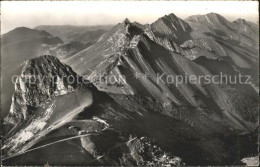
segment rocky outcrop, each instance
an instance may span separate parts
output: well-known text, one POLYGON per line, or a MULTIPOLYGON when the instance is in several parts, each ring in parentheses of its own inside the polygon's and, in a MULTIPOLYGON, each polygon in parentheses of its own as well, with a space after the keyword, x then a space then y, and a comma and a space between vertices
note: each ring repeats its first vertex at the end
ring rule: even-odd
POLYGON ((70 67, 63 64, 55 57, 51 56, 43 56, 27 61, 19 77, 17 77, 15 84, 15 91, 12 98, 12 102, 9 115, 5 118, 5 122, 8 123, 17 124, 27 119, 27 118, 30 113, 31 108, 45 108, 46 104, 48 103, 57 96, 63 95, 72 92, 78 85, 76 78, 81 79, 70 67), (71 79, 72 81, 68 80, 71 79))
POLYGON ((259 39, 259 35, 255 35, 258 34, 259 34, 258 28, 259 29, 257 24, 247 21, 243 19, 239 18, 240 19, 235 20, 233 23, 237 24, 239 33, 244 35, 249 38, 252 39, 257 42, 259 39))
POLYGON ((183 160, 179 157, 174 156, 169 153, 164 152, 160 147, 153 142, 153 141, 146 137, 142 137, 139 139, 140 138, 135 138, 131 139, 127 142, 127 146, 128 146, 132 156, 135 160, 138 166, 175 166, 186 165, 181 161, 183 160))
POLYGON ((1 96, 1 116, 3 119, 7 115, 10 108, 11 102, 11 98, 14 91, 14 87, 12 81, 12 77, 15 76, 20 75, 23 66, 26 61, 41 55, 47 54, 46 51, 50 48, 55 47, 62 44, 64 42, 58 37, 53 36, 45 31, 36 30, 28 28, 23 27, 19 27, 7 33, 2 35, 1 40, 1 63, 2 75, 1 73, 2 80, 1 87, 2 85, 1 96))
POLYGON ((15 91, 12 98, 12 102, 10 111, 8 115, 5 119, 5 124, 9 123, 13 124, 13 129, 7 134, 2 148, 4 157, 8 157, 21 154, 33 145, 44 136, 53 130, 58 128, 72 119, 86 107, 92 104, 93 98, 92 99, 91 85, 79 76, 68 66, 62 63, 55 57, 46 55, 27 61, 20 75, 16 80, 15 87, 15 91))
POLYGON ((126 166, 130 165, 137 166, 165 166, 169 165, 171 166, 175 166, 186 165, 180 157, 175 156, 171 153, 165 151, 153 141, 147 137, 132 137, 130 134, 130 138, 126 140, 120 140, 120 137, 116 136, 115 137, 115 133, 111 133, 107 135, 100 134, 100 136, 92 136, 80 137, 81 144, 85 151, 89 152, 98 161, 102 164, 106 164, 126 166))

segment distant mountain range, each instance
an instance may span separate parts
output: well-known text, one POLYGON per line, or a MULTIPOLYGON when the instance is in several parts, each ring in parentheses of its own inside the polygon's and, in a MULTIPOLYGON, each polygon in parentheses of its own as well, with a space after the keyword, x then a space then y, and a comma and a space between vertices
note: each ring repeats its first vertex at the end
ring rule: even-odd
POLYGON ((171 13, 160 18, 153 23, 144 25, 126 20, 114 26, 38 26, 34 29, 18 28, 11 31, 1 37, 2 70, 1 107, 4 124, 3 133, 3 165, 42 165, 47 162, 52 165, 107 165, 114 166, 169 165, 173 166, 184 165, 228 165, 241 164, 240 160, 245 157, 257 155, 258 100, 259 86, 258 60, 259 25, 241 19, 231 22, 215 12, 204 15, 191 16, 184 20, 171 13), (251 76, 251 84, 231 84, 179 83, 178 85, 165 82, 168 76, 212 76, 221 74, 235 76, 239 74, 251 76), (45 77, 45 81, 39 80, 33 85, 28 85, 26 77, 34 78, 45 77), (114 77, 119 78, 125 76, 124 82, 112 82, 109 78, 114 77), (78 82, 68 82, 69 75, 81 80, 78 82), (10 79, 13 75, 19 75, 13 86, 10 79), (158 75, 162 75, 161 82, 158 82, 158 75), (55 78, 54 84, 51 79, 55 78))
POLYGON ((81 26, 63 25, 41 25, 34 28, 34 29, 38 30, 42 30, 46 31, 55 36, 57 36, 61 38, 64 42, 72 42, 74 41, 81 42, 85 43, 90 42, 100 37, 105 32, 113 27, 112 25, 108 25, 92 26, 81 26))

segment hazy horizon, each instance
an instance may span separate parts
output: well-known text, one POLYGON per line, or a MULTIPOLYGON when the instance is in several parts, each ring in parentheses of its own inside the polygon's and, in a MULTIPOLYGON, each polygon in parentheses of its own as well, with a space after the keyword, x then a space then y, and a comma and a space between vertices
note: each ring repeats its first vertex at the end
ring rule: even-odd
POLYGON ((192 15, 200 15, 210 13, 212 12, 220 14, 230 21, 233 21, 240 18, 256 23, 258 20, 258 1, 240 1, 224 2, 216 1, 212 2, 206 1, 201 2, 197 1, 193 1, 189 2, 185 1, 181 2, 182 1, 114 1, 110 2, 106 1, 48 1, 37 1, 25 2, 17 1, 19 2, 1 1, 1 34, 7 33, 17 27, 24 27, 33 28, 40 25, 61 25, 84 26, 107 25, 114 25, 121 22, 126 18, 133 22, 134 21, 144 24, 151 23, 163 16, 172 13, 181 18, 184 19, 192 15))

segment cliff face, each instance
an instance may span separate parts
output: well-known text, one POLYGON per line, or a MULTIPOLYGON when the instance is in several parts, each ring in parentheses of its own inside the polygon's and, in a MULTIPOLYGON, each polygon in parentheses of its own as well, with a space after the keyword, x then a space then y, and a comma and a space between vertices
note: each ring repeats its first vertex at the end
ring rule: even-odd
POLYGON ((47 134, 52 130, 57 128, 73 118, 86 107, 92 103, 92 94, 88 87, 92 87, 80 77, 68 66, 60 62, 56 57, 50 56, 42 56, 37 58, 27 61, 20 75, 16 80, 15 87, 15 91, 12 98, 12 102, 9 115, 5 119, 6 124, 10 123, 14 125, 12 130, 5 136, 9 139, 4 142, 3 149, 5 156, 9 156, 22 153, 38 141, 43 136, 47 134))
POLYGON ((31 108, 37 108, 42 107, 43 109, 46 105, 48 103, 57 96, 63 95, 71 92, 78 87, 78 83, 76 83, 76 80, 72 82, 68 78, 76 79, 76 78, 80 79, 77 75, 70 67, 63 64, 56 58, 51 56, 41 56, 41 57, 29 60, 26 63, 22 70, 21 75, 16 79, 15 86, 15 91, 12 98, 12 102, 9 115, 5 120, 6 123, 10 123, 15 124, 19 123, 24 120, 26 120, 30 112, 29 112, 31 108))
POLYGON ((10 109, 11 102, 11 98, 14 91, 14 87, 12 81, 12 77, 15 75, 20 75, 25 62, 30 59, 34 58, 40 55, 44 55, 47 49, 60 45, 64 42, 58 37, 53 36, 45 31, 35 30, 23 27, 19 27, 5 34, 1 38, 1 75, 2 79, 1 100, 1 110, 2 110, 1 114, 2 118, 5 117, 10 109))

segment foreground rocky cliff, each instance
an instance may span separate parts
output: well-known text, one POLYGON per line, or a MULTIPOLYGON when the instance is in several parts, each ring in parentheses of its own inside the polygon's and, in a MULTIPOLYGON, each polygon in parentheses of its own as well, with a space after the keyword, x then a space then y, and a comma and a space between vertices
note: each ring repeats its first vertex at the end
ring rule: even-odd
POLYGON ((1 36, 1 75, 2 81, 1 86, 1 121, 7 115, 11 105, 11 101, 12 95, 14 91, 14 87, 12 81, 15 81, 15 77, 14 79, 13 76, 18 76, 21 72, 25 62, 30 59, 37 57, 46 53, 48 49, 63 44, 63 41, 58 37, 53 36, 49 33, 45 31, 34 30, 29 28, 23 27, 19 27, 1 36))
POLYGON ((15 87, 15 91, 12 98, 12 102, 10 112, 6 118, 4 123, 13 125, 12 129, 5 135, 6 139, 2 148, 5 156, 10 156, 21 153, 26 150, 36 142, 40 138, 50 132, 50 131, 59 127, 71 119, 92 103, 92 95, 88 88, 88 84, 82 85, 82 80, 70 67, 63 64, 56 58, 52 56, 43 56, 27 61, 20 75, 16 80, 15 87), (69 80, 69 78, 79 80, 69 80))

